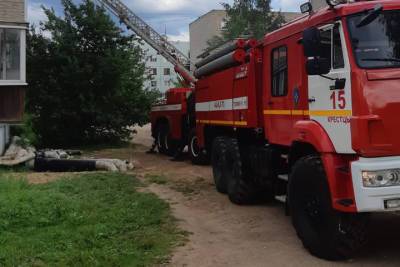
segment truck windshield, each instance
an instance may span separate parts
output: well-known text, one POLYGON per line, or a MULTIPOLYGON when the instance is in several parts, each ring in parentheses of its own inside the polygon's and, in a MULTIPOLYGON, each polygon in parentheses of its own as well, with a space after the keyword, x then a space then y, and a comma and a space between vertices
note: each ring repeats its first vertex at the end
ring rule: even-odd
POLYGON ((348 18, 348 25, 355 57, 358 64, 361 68, 387 68, 400 67, 400 10, 396 10, 394 11, 384 11, 377 16, 374 20, 366 24, 360 23, 366 15, 362 14, 355 15, 348 18))

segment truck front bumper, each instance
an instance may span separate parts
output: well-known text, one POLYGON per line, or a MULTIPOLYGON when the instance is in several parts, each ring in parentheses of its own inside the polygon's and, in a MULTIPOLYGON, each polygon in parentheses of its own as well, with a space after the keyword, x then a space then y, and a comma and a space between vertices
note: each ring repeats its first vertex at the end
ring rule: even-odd
POLYGON ((353 185, 357 209, 360 212, 372 212, 389 211, 400 210, 400 207, 396 208, 387 208, 385 204, 388 201, 400 199, 400 186, 376 187, 367 187, 363 186, 362 171, 374 171, 392 169, 400 168, 400 157, 383 157, 381 158, 361 158, 357 161, 352 162, 351 167, 353 185))

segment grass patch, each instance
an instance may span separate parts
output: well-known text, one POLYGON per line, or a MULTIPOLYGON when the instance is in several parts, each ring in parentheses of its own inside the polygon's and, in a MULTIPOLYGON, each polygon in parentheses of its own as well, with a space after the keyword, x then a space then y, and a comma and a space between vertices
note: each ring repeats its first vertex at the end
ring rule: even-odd
POLYGON ((163 185, 168 183, 168 179, 164 176, 160 175, 146 175, 145 178, 149 183, 153 183, 163 185))
POLYGON ((0 166, 0 176, 1 174, 10 173, 25 173, 29 171, 30 171, 30 167, 24 164, 19 164, 21 165, 13 166, 0 166))
POLYGON ((201 177, 197 177, 194 181, 188 182, 190 181, 178 181, 171 185, 171 189, 172 189, 185 195, 193 195, 198 194, 203 190, 208 187, 208 184, 206 184, 205 179, 201 177))
POLYGON ((189 195, 194 194, 198 192, 194 187, 193 185, 182 182, 177 182, 172 185, 171 188, 172 189, 185 195, 189 195))
POLYGON ((7 179, 5 173, 0 180, 0 266, 149 266, 164 262, 170 253, 173 247, 183 240, 183 235, 176 227, 175 220, 171 217, 169 205, 152 194, 148 193, 140 193, 136 190, 140 185, 137 179, 129 175, 96 173, 81 175, 72 179, 66 178, 52 183, 40 185, 32 185, 23 180, 7 179))

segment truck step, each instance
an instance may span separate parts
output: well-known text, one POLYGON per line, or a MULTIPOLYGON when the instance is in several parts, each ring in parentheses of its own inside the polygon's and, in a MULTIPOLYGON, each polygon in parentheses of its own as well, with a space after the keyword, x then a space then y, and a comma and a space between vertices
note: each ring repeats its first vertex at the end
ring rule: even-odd
POLYGON ((281 158, 287 160, 288 160, 289 155, 287 154, 281 154, 281 158))
POLYGON ((285 203, 286 203, 287 196, 285 195, 278 195, 280 196, 275 196, 275 199, 280 202, 285 203))
POLYGON ((288 181, 289 175, 287 174, 280 174, 279 176, 278 174, 278 179, 286 181, 288 181))

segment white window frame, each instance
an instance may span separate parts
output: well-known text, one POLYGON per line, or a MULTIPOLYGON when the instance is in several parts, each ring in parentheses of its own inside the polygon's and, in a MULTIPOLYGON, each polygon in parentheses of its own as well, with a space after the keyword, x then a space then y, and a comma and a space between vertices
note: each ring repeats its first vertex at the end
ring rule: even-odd
POLYGON ((4 25, 0 24, 0 29, 19 29, 20 31, 20 80, 1 80, 0 78, 0 86, 23 86, 27 85, 26 80, 26 36, 27 28, 26 26, 8 25, 4 25))

